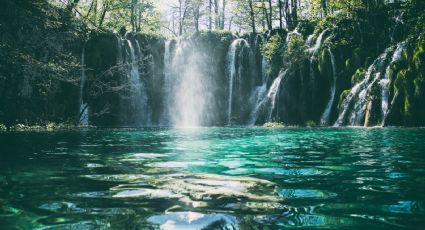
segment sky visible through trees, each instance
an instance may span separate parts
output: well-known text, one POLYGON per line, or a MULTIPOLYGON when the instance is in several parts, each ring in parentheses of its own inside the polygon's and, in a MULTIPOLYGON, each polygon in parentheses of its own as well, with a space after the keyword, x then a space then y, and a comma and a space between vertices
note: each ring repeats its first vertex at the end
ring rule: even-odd
POLYGON ((341 14, 348 15, 359 8, 372 11, 381 7, 388 3, 406 2, 402 0, 287 0, 157 0, 50 0, 58 4, 67 7, 92 26, 110 30, 118 31, 125 28, 126 31, 145 32, 173 36, 179 36, 192 33, 201 30, 229 30, 239 32, 258 32, 270 30, 274 28, 283 28, 291 30, 301 21, 319 19, 330 15, 341 14))

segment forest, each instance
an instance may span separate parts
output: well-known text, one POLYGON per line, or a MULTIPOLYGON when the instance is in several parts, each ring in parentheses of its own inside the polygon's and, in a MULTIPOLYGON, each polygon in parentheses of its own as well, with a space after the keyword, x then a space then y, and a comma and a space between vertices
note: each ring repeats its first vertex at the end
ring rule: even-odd
POLYGON ((419 0, 284 0, 280 1, 272 0, 175 0, 171 1, 131 0, 120 1, 110 0, 48 0, 26 1, 5 1, 0 12, 1 32, 0 51, 0 121, 3 130, 35 125, 43 126, 90 124, 96 126, 120 127, 181 126, 260 125, 273 122, 287 125, 316 126, 421 126, 425 124, 424 67, 424 2, 419 0))

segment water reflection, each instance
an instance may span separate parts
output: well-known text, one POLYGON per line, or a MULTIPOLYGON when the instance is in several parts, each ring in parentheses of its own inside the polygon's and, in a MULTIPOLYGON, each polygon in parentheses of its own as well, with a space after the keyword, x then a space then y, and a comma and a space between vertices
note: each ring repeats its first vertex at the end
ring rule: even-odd
POLYGON ((197 129, 151 130, 115 130, 53 133, 0 133, 0 148, 2 152, 0 163, 0 225, 13 228, 66 229, 154 228, 171 229, 247 229, 268 227, 272 229, 279 228, 334 228, 357 229, 361 227, 377 229, 419 229, 425 225, 425 169, 425 145, 425 129, 311 129, 201 128, 197 129))

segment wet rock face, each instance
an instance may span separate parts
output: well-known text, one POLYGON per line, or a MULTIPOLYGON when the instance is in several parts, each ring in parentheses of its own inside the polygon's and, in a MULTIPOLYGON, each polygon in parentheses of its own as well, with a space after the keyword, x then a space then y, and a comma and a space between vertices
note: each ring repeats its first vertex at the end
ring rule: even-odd
POLYGON ((305 37, 295 31, 284 36, 293 36, 299 39, 300 52, 283 50, 284 60, 289 63, 276 63, 268 64, 262 56, 262 48, 269 38, 259 35, 236 39, 230 35, 211 32, 199 33, 184 39, 169 41, 156 37, 140 34, 127 34, 124 39, 113 33, 93 34, 87 44, 86 52, 87 84, 84 90, 84 97, 90 106, 91 124, 103 126, 173 126, 181 120, 195 120, 196 125, 209 126, 263 124, 270 121, 278 121, 286 124, 303 125, 309 121, 324 125, 354 125, 359 126, 404 125, 416 126, 425 123, 420 117, 425 113, 423 107, 424 75, 422 43, 404 48, 404 42, 391 46, 380 55, 369 54, 364 48, 356 48, 351 52, 347 52, 346 48, 334 47, 334 33, 325 30, 318 34, 305 37), (143 86, 144 104, 136 107, 133 99, 134 95, 130 81, 136 67, 137 79, 143 86), (274 93, 271 88, 278 77, 270 73, 282 67, 288 72, 274 93), (143 122, 136 122, 141 120, 139 113, 144 113, 143 122))

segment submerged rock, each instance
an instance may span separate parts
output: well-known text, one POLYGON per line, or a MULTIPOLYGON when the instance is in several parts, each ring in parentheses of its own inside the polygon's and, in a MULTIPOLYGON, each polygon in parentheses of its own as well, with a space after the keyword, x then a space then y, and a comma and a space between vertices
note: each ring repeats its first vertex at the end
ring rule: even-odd
POLYGON ((154 225, 159 225, 160 229, 167 230, 188 230, 211 229, 220 229, 231 230, 238 229, 238 222, 236 218, 230 215, 224 214, 206 214, 195 212, 177 212, 175 213, 170 213, 159 215, 152 216, 147 219, 148 222, 154 225))

